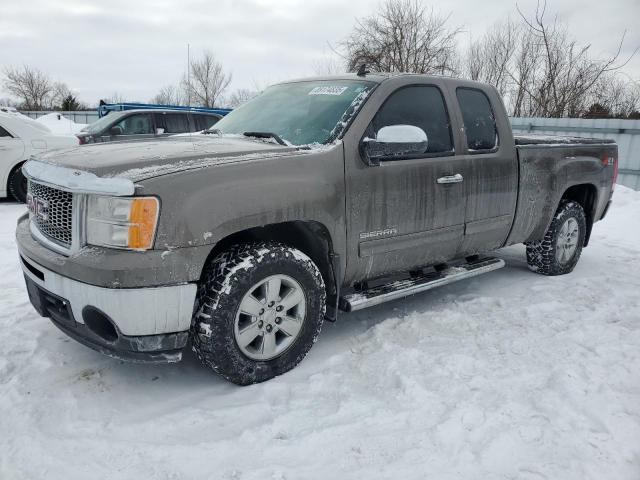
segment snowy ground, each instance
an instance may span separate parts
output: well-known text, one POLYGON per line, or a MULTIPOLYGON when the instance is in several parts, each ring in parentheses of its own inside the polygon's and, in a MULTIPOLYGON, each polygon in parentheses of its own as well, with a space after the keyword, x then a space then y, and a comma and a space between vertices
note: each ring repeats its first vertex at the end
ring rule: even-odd
POLYGON ((512 247, 499 252, 509 265, 505 269, 411 298, 342 317, 337 324, 328 324, 308 358, 290 374, 260 385, 239 389, 201 368, 190 354, 181 364, 166 366, 129 365, 104 357, 68 339, 30 308, 18 267, 13 237, 14 222, 24 207, 0 202, 0 478, 5 479, 324 479, 406 479, 639 480, 640 469, 640 193, 618 187, 610 216, 596 227, 590 244, 573 274, 551 279, 527 271, 523 247, 512 247))

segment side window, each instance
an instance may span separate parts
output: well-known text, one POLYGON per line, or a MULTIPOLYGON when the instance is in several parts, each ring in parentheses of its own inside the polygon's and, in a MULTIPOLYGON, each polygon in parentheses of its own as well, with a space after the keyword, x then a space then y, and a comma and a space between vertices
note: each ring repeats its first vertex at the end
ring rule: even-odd
POLYGON ((375 135, 383 127, 395 125, 412 125, 420 128, 426 133, 428 145, 425 153, 432 154, 450 154, 453 150, 450 123, 449 117, 441 91, 436 86, 408 86, 400 89, 391 94, 374 117, 368 133, 375 135))
POLYGON ((196 128, 196 131, 206 130, 212 127, 220 119, 213 115, 199 115, 197 114, 193 116, 196 128))
POLYGON ((458 88, 456 92, 462 114, 467 141, 467 146, 470 151, 483 151, 495 149, 498 145, 498 135, 494 116, 488 97, 481 91, 476 89, 464 88, 458 88))
POLYGON ((150 114, 135 114, 125 118, 113 126, 115 127, 119 127, 122 131, 121 135, 129 135, 150 134, 154 133, 150 114))
POLYGON ((12 136, 7 130, 0 126, 0 138, 5 137, 13 138, 12 137, 12 136))
POLYGON ((164 129, 164 133, 172 134, 181 133, 186 133, 190 131, 188 117, 187 113, 163 113, 158 115, 162 121, 159 126, 164 129))

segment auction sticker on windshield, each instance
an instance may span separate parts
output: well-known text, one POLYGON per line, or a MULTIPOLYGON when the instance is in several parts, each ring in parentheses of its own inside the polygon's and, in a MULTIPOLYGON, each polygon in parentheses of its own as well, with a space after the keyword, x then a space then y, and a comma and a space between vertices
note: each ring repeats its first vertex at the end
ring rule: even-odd
POLYGON ((319 86, 312 89, 307 95, 340 95, 349 88, 345 86, 319 86))

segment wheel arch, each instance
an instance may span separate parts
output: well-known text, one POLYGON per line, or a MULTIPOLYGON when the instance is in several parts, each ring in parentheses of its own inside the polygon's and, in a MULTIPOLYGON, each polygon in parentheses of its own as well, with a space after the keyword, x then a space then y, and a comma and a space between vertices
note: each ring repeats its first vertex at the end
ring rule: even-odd
POLYGON ((11 194, 10 185, 14 172, 21 168, 25 164, 28 159, 23 159, 16 162, 5 170, 5 177, 4 181, 6 196, 10 198, 11 194))
MULTIPOLYGON (((218 255, 234 245, 262 241, 275 241, 297 249, 309 256, 319 269, 326 287, 327 299, 327 318, 333 320, 337 314, 337 305, 339 294, 339 265, 338 256, 334 250, 332 238, 328 228, 323 224, 317 221, 302 221, 296 220, 249 228, 235 232, 219 240, 213 247, 209 253, 204 264, 206 266, 218 255)), ((201 276, 204 274, 204 267, 201 276)))
POLYGON ((598 191, 595 185, 588 183, 584 183, 573 185, 566 189, 561 198, 561 200, 570 200, 579 203, 582 207, 585 213, 587 230, 585 236, 584 246, 587 246, 590 238, 598 203, 598 191))

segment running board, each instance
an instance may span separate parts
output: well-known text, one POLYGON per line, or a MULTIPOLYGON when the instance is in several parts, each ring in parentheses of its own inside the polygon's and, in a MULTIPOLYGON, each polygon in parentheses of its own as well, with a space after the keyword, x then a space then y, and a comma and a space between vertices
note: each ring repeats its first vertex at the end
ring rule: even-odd
POLYGON ((358 292, 348 294, 340 298, 340 308, 347 312, 359 310, 393 300, 401 298, 485 273, 505 267, 504 260, 496 258, 483 258, 473 262, 449 267, 443 270, 430 272, 404 280, 399 280, 358 292))

